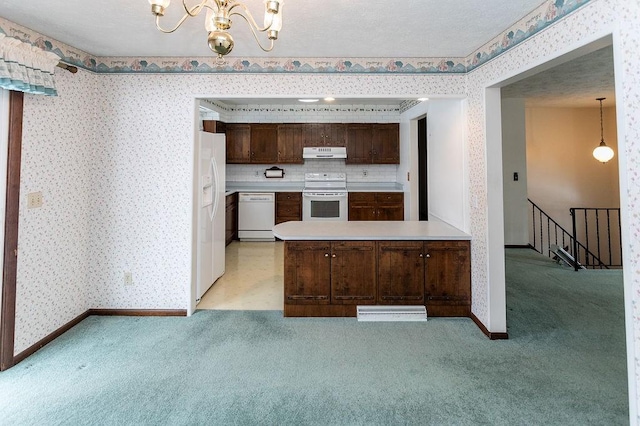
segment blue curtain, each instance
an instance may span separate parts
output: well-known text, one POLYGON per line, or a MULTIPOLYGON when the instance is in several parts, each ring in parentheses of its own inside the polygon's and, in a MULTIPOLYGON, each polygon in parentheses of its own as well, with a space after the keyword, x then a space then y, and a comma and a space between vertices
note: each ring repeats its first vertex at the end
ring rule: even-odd
POLYGON ((54 78, 54 70, 60 58, 55 53, 44 51, 37 47, 15 38, 0 34, 0 88, 34 94, 42 94, 52 96, 57 95, 54 78))

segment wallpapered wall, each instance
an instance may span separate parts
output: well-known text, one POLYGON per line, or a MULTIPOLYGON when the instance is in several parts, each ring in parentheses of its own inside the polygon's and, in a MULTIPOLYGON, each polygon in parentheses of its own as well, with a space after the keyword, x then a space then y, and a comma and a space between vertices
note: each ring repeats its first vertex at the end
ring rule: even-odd
MULTIPOLYGON (((61 204, 52 210, 23 211, 21 218, 21 265, 18 272, 19 282, 16 353, 38 340, 69 319, 59 319, 61 311, 71 317, 89 306, 121 308, 186 308, 190 276, 191 170, 194 96, 301 96, 327 92, 340 96, 367 96, 468 95, 468 138, 470 190, 474 195, 471 207, 471 226, 473 238, 473 311, 482 322, 488 320, 489 256, 487 252, 488 194, 485 131, 484 88, 527 69, 548 58, 584 44, 614 30, 619 122, 625 133, 619 154, 623 178, 620 190, 628 195, 622 207, 625 226, 630 230, 625 240, 630 267, 625 269, 625 280, 631 290, 625 295, 633 300, 633 316, 640 317, 640 241, 629 237, 640 235, 640 176, 636 173, 640 165, 640 74, 640 22, 640 4, 623 0, 595 0, 548 28, 466 75, 91 75, 82 73, 59 79, 59 99, 26 98, 25 151, 27 155, 23 173, 22 193, 48 187, 61 204), (45 170, 58 172, 57 188, 37 180, 45 170), (135 285, 124 289, 122 275, 125 269, 132 270, 135 285), (97 99, 94 118, 78 105, 97 99), (62 132, 76 141, 55 136, 55 144, 41 145, 50 135, 62 132), (35 309, 33 303, 39 294, 42 300, 35 309), (41 244, 48 238, 56 244, 41 244)), ((640 320, 634 321, 633 334, 640 334, 640 320)), ((636 339, 632 353, 640 353, 640 340, 636 339)))
POLYGON ((94 177, 93 148, 101 142, 96 138, 95 90, 97 81, 95 76, 84 72, 73 75, 64 71, 57 76, 57 84, 61 94, 58 98, 25 94, 24 107, 23 138, 20 199, 16 309, 16 331, 15 352, 18 353, 76 317, 92 306, 92 297, 96 289, 89 277, 90 264, 94 258, 89 250, 93 224, 90 217, 93 205, 101 199, 91 190, 94 177), (43 195, 43 207, 27 210, 27 193, 41 191, 43 195))
MULTIPOLYGON (((636 343, 630 353, 635 354, 632 361, 630 375, 635 377, 630 396, 634 401, 637 395, 633 394, 638 385, 638 374, 640 347, 640 259, 640 213, 640 176, 638 172, 640 164, 640 74, 640 58, 637 54, 640 49, 640 3, 623 0, 602 0, 591 2, 575 13, 467 75, 469 100, 468 125, 470 157, 471 192, 478 195, 478 206, 471 205, 473 242, 472 246, 473 270, 473 311, 481 319, 486 319, 488 310, 486 292, 488 288, 486 236, 489 206, 487 202, 487 171, 485 130, 484 88, 539 64, 548 58, 581 46, 613 32, 614 51, 616 56, 616 90, 618 122, 624 131, 624 137, 619 135, 619 158, 621 173, 621 193, 626 194, 626 202, 622 199, 623 228, 628 230, 623 245, 627 248, 626 257, 628 263, 624 269, 626 307, 633 310, 626 318, 633 321, 632 340, 636 343)), ((637 417, 637 412, 632 412, 631 416, 637 417)))

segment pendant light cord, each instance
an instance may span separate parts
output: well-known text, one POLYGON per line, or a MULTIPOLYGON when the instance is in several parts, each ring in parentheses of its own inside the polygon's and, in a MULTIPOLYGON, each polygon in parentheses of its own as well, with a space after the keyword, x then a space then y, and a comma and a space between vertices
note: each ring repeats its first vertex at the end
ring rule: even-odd
POLYGON ((602 99, 599 99, 600 105, 600 113, 601 131, 601 142, 603 142, 604 144, 603 131, 603 120, 602 103, 602 99))

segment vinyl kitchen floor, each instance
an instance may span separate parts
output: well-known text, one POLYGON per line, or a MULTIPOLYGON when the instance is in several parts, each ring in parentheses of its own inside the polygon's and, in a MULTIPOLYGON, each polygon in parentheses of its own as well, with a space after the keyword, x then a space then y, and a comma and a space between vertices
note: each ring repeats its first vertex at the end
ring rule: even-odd
POLYGON ((245 242, 233 241, 226 249, 225 274, 215 282, 213 286, 208 290, 197 305, 197 309, 244 310, 282 310, 284 302, 284 286, 283 265, 284 245, 283 241, 273 242, 245 242))

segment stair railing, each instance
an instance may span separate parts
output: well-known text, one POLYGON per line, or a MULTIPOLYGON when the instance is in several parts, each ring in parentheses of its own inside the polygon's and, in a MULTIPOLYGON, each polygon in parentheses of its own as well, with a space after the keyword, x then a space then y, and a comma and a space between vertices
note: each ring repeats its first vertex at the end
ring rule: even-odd
POLYGON ((547 256, 553 258, 555 255, 550 246, 554 245, 565 248, 574 259, 573 266, 576 271, 580 269, 581 265, 579 256, 589 259, 588 266, 592 268, 597 267, 608 269, 608 266, 603 262, 583 244, 579 241, 568 231, 559 224, 530 199, 528 200, 531 207, 532 229, 530 236, 530 246, 539 253, 547 256))
POLYGON ((620 208, 569 208, 572 219, 574 251, 578 255, 574 258, 588 268, 597 268, 622 267, 622 252, 620 208), (584 241, 584 245, 576 245, 577 240, 584 241))

